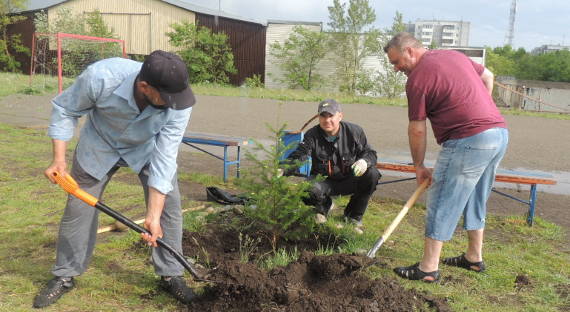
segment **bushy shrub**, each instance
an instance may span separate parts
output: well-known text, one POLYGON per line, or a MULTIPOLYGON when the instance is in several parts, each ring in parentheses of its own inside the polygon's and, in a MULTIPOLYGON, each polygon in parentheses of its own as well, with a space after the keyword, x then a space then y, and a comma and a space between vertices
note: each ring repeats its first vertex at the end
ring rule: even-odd
POLYGON ((263 88, 264 86, 263 82, 261 80, 261 76, 257 74, 255 74, 251 77, 247 77, 245 80, 245 86, 249 88, 263 88))
POLYGON ((187 65, 191 83, 204 83, 225 84, 229 83, 229 75, 237 73, 234 63, 234 57, 228 42, 228 36, 224 33, 213 33, 210 29, 186 22, 181 24, 174 24, 170 26, 175 30, 167 33, 170 43, 175 47, 180 48, 177 52, 187 65))

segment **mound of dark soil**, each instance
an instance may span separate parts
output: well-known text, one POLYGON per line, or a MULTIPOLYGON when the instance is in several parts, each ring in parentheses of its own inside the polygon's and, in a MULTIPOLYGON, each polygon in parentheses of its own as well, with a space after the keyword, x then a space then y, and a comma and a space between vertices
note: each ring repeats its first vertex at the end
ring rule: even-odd
MULTIPOLYGON (((207 278, 213 282, 206 286, 204 295, 188 306, 188 311, 308 311, 451 311, 444 299, 437 299, 423 293, 403 288, 396 280, 389 278, 372 280, 361 273, 366 267, 373 264, 373 260, 363 256, 340 254, 328 256, 315 256, 311 251, 311 244, 315 246, 314 239, 303 242, 288 242, 300 246, 305 246, 298 260, 285 267, 279 267, 269 271, 260 270, 255 263, 243 263, 239 261, 239 234, 209 226, 207 231, 200 233, 184 233, 184 253, 188 256, 196 256, 200 259, 207 257, 211 269, 207 278)), ((257 250, 257 255, 268 252, 263 250, 257 250)))
POLYGON ((390 279, 371 280, 359 273, 371 260, 366 257, 342 254, 327 256, 315 256, 309 252, 303 252, 297 261, 286 266, 274 269, 268 272, 262 271, 253 264, 227 260, 210 273, 209 278, 215 281, 211 286, 207 287, 206 294, 188 307, 189 311, 340 311, 427 311, 432 310, 443 311, 450 310, 442 299, 438 300, 412 290, 406 290, 394 280, 390 279))

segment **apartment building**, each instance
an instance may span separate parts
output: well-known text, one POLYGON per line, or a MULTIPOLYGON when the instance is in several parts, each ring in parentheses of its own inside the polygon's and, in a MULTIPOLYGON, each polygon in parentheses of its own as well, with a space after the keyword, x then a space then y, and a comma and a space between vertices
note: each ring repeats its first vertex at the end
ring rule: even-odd
POLYGON ((552 45, 554 44, 550 44, 548 45, 543 45, 539 47, 533 49, 531 53, 535 55, 538 55, 557 51, 566 50, 570 51, 570 46, 560 45, 561 44, 552 45))
POLYGON ((469 40, 470 22, 460 21, 428 20, 416 20, 416 22, 406 24, 406 31, 412 34, 426 46, 434 45, 439 48, 452 47, 456 47, 460 46, 464 47, 469 46, 469 40))

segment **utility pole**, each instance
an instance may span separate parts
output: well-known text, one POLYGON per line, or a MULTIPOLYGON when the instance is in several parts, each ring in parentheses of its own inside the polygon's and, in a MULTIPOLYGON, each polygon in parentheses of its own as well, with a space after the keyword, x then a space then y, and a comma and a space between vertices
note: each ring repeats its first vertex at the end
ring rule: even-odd
POLYGON ((219 14, 214 16, 214 20, 216 28, 218 25, 218 15, 219 15, 221 14, 221 0, 218 0, 218 13, 219 14))
POLYGON ((516 0, 512 0, 511 7, 510 6, 509 25, 508 30, 506 36, 505 45, 508 45, 512 47, 514 36, 514 27, 516 12, 516 0))

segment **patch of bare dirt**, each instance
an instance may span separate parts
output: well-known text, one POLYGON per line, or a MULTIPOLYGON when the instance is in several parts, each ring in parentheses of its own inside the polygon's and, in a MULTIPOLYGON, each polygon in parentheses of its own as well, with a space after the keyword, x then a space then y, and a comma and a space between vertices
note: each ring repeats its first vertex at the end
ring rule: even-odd
POLYGON ((521 290, 525 288, 529 288, 532 284, 530 278, 527 276, 523 274, 520 274, 516 276, 514 283, 515 284, 514 286, 516 290, 521 290))
POLYGON ((372 280, 365 275, 366 268, 372 265, 386 265, 360 255, 335 254, 328 256, 315 256, 313 252, 321 246, 327 246, 333 249, 342 242, 331 234, 316 234, 312 237, 302 240, 279 240, 276 248, 295 249, 300 251, 299 259, 285 267, 278 267, 269 271, 261 269, 257 265, 263 257, 268 255, 272 249, 269 240, 263 232, 241 228, 242 239, 246 235, 257 244, 248 255, 246 263, 240 261, 240 232, 232 225, 240 224, 239 216, 230 211, 222 213, 201 232, 183 232, 183 252, 188 257, 198 259, 199 263, 209 267, 207 279, 213 281, 205 287, 205 293, 187 307, 187 311, 365 311, 450 311, 445 299, 437 298, 421 292, 404 289, 397 280, 390 278, 372 280))

